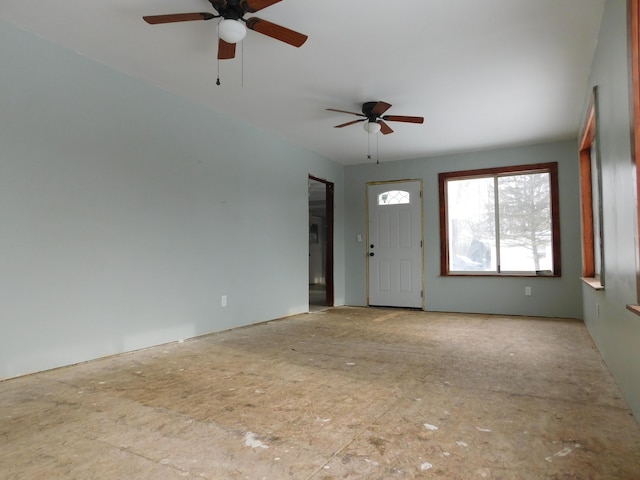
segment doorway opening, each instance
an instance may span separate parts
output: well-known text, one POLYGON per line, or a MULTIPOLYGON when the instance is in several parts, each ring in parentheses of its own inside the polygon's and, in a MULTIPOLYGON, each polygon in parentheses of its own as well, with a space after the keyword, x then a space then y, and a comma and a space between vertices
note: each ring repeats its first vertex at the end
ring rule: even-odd
POLYGON ((309 309, 312 310, 334 305, 333 257, 334 217, 334 184, 322 179, 310 175, 308 180, 309 238, 309 309))

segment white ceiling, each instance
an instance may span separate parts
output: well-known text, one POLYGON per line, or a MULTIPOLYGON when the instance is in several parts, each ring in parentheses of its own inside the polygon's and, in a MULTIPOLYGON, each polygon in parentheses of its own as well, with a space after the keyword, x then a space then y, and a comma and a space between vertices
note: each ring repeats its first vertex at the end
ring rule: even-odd
POLYGON ((343 164, 366 163, 368 150, 387 161, 573 138, 577 136, 583 102, 586 97, 588 76, 605 0, 284 0, 253 15, 308 35, 308 41, 299 49, 250 30, 235 60, 220 61, 221 86, 217 86, 217 20, 148 25, 141 18, 145 15, 207 11, 215 13, 208 0, 66 0, 62 2, 39 0, 2 0, 0 18, 103 64, 241 120, 343 164), (369 138, 359 124, 336 130, 333 126, 358 118, 324 110, 328 107, 359 112, 362 102, 382 100, 394 105, 386 114, 425 116, 424 125, 389 122, 395 133, 369 138))

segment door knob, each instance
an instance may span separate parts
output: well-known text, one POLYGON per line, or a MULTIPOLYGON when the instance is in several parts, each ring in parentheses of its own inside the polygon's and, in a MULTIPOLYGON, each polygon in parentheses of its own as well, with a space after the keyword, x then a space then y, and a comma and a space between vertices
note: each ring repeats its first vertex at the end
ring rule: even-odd
POLYGON ((372 244, 371 243, 370 248, 374 248, 374 245, 372 244))
POLYGON ((375 253, 371 252, 370 251, 369 256, 373 257, 375 255, 373 254, 375 253))

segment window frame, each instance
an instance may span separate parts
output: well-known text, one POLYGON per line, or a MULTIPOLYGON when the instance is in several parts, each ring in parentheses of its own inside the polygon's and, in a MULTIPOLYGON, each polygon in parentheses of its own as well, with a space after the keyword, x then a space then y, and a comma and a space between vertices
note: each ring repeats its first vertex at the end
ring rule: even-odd
POLYGON ((579 158, 582 248, 582 281, 596 290, 604 290, 605 280, 605 268, 602 195, 601 159, 598 137, 598 90, 597 86, 593 88, 591 99, 579 139, 579 158), (593 169, 592 152, 595 143, 595 172, 593 169), (594 196, 597 200, 598 212, 594 211, 594 196), (596 255, 596 235, 598 239, 599 255, 596 255), (596 232, 596 217, 598 227, 596 232))
POLYGON ((561 277, 561 251, 559 201, 558 166, 557 162, 499 167, 439 173, 440 232, 441 264, 441 276, 495 277, 561 277), (541 173, 548 172, 550 177, 551 211, 553 267, 552 273, 542 275, 527 272, 519 273, 513 272, 503 273, 499 271, 491 272, 462 272, 449 270, 449 247, 447 189, 447 182, 451 180, 459 180, 473 178, 504 176, 511 174, 541 173))

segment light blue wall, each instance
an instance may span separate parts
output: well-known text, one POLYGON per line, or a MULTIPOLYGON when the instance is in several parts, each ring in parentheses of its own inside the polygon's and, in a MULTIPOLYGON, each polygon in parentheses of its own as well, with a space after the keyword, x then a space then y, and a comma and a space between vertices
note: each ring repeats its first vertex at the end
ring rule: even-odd
MULTIPOLYGON (((606 284, 604 291, 596 291, 585 285, 583 289, 585 322, 606 362, 613 373, 636 417, 640 418, 640 317, 628 311, 625 304, 636 304, 636 280, 635 275, 638 253, 636 218, 637 200, 634 185, 636 173, 631 161, 630 138, 630 103, 628 82, 627 47, 627 8, 625 0, 607 0, 590 78, 591 87, 598 86, 599 98, 599 118, 598 131, 602 164, 605 261, 606 284)), ((589 102, 585 98, 585 112, 589 102)))
POLYGON ((365 190, 367 182, 406 179, 424 179, 424 222, 425 288, 426 310, 433 311, 468 312, 582 318, 582 303, 580 277, 581 272, 579 195, 577 145, 573 140, 547 144, 386 163, 350 166, 345 169, 346 241, 347 263, 346 270, 347 288, 346 303, 353 305, 366 305, 366 244, 356 242, 357 234, 366 234, 366 205, 365 190), (530 164, 544 162, 559 162, 562 274, 561 278, 532 278, 440 277, 440 243, 438 173, 445 172, 513 165, 530 164), (532 296, 524 296, 525 286, 532 286, 532 296))
POLYGON ((337 163, 97 64, 0 21, 0 279, 0 379, 307 311, 308 307, 308 174, 312 174, 336 183, 335 279, 337 304, 344 304, 343 168, 337 163), (221 308, 221 295, 228 295, 228 307, 221 308))

